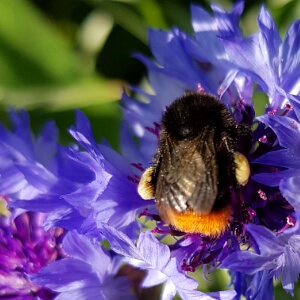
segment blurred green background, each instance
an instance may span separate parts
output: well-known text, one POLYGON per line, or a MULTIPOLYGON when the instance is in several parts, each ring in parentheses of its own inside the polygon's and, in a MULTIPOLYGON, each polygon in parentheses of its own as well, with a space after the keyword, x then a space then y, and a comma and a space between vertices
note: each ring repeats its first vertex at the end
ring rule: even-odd
MULTIPOLYGON (((191 34, 190 13, 190 2, 209 8, 210 1, 164 0, 122 0, 118 1, 106 0, 0 0, 0 118, 4 123, 8 123, 6 112, 10 106, 29 110, 34 130, 38 130, 46 119, 54 119, 60 129, 60 139, 63 144, 71 141, 66 129, 74 122, 74 108, 80 108, 85 112, 91 121, 96 138, 105 137, 118 150, 120 112, 118 104, 122 89, 126 87, 126 83, 139 84, 146 78, 146 69, 140 62, 132 58, 131 54, 138 51, 151 56, 147 43, 147 27, 168 29, 175 25, 191 34)), ((268 1, 246 0, 246 5, 241 24, 245 36, 257 30, 256 20, 260 5, 264 3, 272 14, 283 37, 291 21, 299 17, 300 1, 296 0, 292 1, 284 0, 268 1)), ((276 299, 291 299, 278 286, 276 299)), ((229 10, 234 1, 216 1, 229 10)), ((300 300, 300 293, 297 289, 295 298, 300 300)))
MULTIPOLYGON (((147 43, 147 27, 168 29, 175 25, 191 34, 190 13, 190 2, 209 8, 210 1, 164 0, 124 0, 120 1, 90 0, 0 0, 0 119, 7 124, 7 110, 9 106, 26 108, 30 112, 33 128, 37 130, 46 119, 55 119, 60 129, 62 142, 67 143, 71 140, 67 133, 67 129, 74 121, 74 108, 81 108, 90 117, 96 137, 105 136, 114 147, 118 148, 119 122, 121 115, 117 102, 126 83, 138 84, 145 78, 146 70, 142 64, 131 57, 132 52, 138 51, 151 56, 147 43)), ((274 16, 280 30, 283 34, 291 20, 296 19, 300 8, 299 1, 275 1, 269 0, 264 3, 274 16)), ((247 1, 241 24, 245 34, 249 34, 256 30, 256 17, 262 1, 247 1)), ((233 1, 217 1, 229 10, 233 1)))

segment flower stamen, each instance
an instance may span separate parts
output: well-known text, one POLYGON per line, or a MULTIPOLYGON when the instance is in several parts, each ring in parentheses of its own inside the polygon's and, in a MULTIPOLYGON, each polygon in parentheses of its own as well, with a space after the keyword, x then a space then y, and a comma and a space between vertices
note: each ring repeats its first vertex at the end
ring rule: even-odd
POLYGON ((127 179, 132 182, 138 184, 139 183, 139 179, 135 178, 131 176, 127 176, 127 179))
POLYGON ((258 192, 259 196, 262 200, 266 201, 267 199, 266 193, 264 192, 260 189, 256 192, 258 192))
POLYGON ((153 123, 154 127, 151 127, 145 126, 145 129, 151 133, 152 133, 158 138, 159 138, 160 130, 160 125, 158 123, 154 122, 153 123))
POLYGON ((266 113, 269 115, 277 115, 278 113, 278 109, 277 108, 275 109, 270 110, 266 113))
POLYGON ((181 266, 181 270, 188 272, 195 272, 195 267, 194 267, 191 265, 187 264, 186 258, 185 260, 184 258, 181 266))
POLYGON ((285 225, 279 230, 278 229, 277 234, 281 233, 287 229, 295 226, 296 223, 294 219, 293 219, 290 215, 286 217, 286 221, 287 221, 285 225))
POLYGON ((282 114, 284 117, 289 111, 293 110, 293 108, 291 104, 290 103, 286 103, 285 106, 285 110, 282 114))
POLYGON ((260 142, 266 144, 268 143, 267 137, 268 136, 264 135, 257 140, 260 142))
POLYGON ((145 171, 145 168, 141 166, 143 165, 140 163, 131 163, 131 167, 132 166, 139 170, 143 172, 145 171))
POLYGON ((199 82, 197 85, 197 92, 200 93, 205 93, 205 90, 199 82))

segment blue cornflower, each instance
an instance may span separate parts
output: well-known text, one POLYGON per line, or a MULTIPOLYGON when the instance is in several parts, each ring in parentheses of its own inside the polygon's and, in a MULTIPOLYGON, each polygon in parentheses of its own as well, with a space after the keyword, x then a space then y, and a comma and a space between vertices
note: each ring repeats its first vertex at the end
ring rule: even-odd
POLYGON ((256 33, 249 37, 230 36, 223 39, 223 44, 230 61, 242 72, 252 78, 269 97, 270 106, 268 110, 273 112, 285 108, 287 94, 297 95, 299 92, 300 65, 299 32, 300 20, 292 23, 288 30, 284 41, 282 41, 274 21, 269 13, 263 5, 258 18, 258 24, 260 32, 256 33))
POLYGON ((0 124, 0 143, 1 147, 0 158, 1 162, 0 172, 1 176, 0 187, 1 195, 7 199, 8 203, 11 208, 20 208, 30 211, 34 211, 48 213, 45 221, 47 229, 57 226, 71 229, 77 226, 84 220, 82 213, 74 206, 63 200, 62 195, 71 193, 92 177, 90 170, 82 162, 76 163, 69 154, 70 150, 66 149, 58 144, 57 139, 57 129, 54 122, 47 122, 40 134, 35 137, 31 132, 29 118, 25 111, 16 112, 11 110, 10 116, 12 121, 12 130, 10 131, 0 124), (64 219, 72 220, 64 223, 64 219))
POLYGON ((18 118, 17 114, 13 113, 16 130, 11 132, 2 127, 2 138, 1 143, 6 151, 2 154, 3 159, 15 155, 9 165, 7 160, 1 173, 2 177, 0 182, 2 194, 10 199, 10 207, 22 208, 31 211, 40 211, 48 214, 45 223, 46 228, 57 226, 70 230, 79 229, 90 234, 93 230, 97 230, 97 222, 111 222, 118 228, 122 229, 130 235, 134 237, 140 226, 136 221, 136 210, 142 210, 145 204, 137 194, 136 187, 138 180, 134 172, 140 165, 131 166, 118 154, 109 147, 104 145, 98 145, 94 139, 89 120, 78 110, 76 126, 70 129, 70 133, 78 143, 85 151, 74 145, 66 148, 59 145, 54 137, 52 131, 56 131, 54 124, 46 125, 47 131, 42 133, 38 140, 46 141, 33 143, 27 136, 31 135, 28 116, 22 111, 23 119, 18 118), (49 144, 53 146, 48 148, 48 165, 42 163, 34 153, 45 152, 42 147, 49 144), (29 157, 21 152, 36 147, 35 152, 29 157), (26 128, 26 134, 17 134, 20 130, 26 128), (17 144, 21 142, 25 145, 19 148, 17 144), (49 137, 53 137, 50 141, 49 137))
MULTIPOLYGON (((149 31, 150 46, 154 54, 155 62, 141 55, 137 55, 147 66, 149 73, 149 81, 154 92, 151 96, 137 88, 133 87, 134 92, 140 93, 144 101, 137 102, 125 94, 123 98, 124 111, 122 143, 124 155, 136 160, 147 167, 156 148, 160 130, 159 121, 167 105, 187 90, 204 91, 218 96, 227 106, 238 123, 258 124, 253 134, 253 146, 249 157, 253 178, 241 192, 245 205, 245 219, 232 219, 231 229, 216 239, 194 234, 185 235, 183 239, 171 245, 172 253, 177 259, 179 267, 184 271, 193 271, 199 266, 217 268, 228 256, 233 257, 245 247, 255 247, 255 236, 247 229, 246 222, 254 223, 261 228, 279 233, 294 225, 294 211, 299 207, 298 194, 297 162, 291 162, 290 157, 296 157, 297 144, 292 140, 298 137, 298 98, 290 93, 298 93, 299 79, 298 69, 299 59, 297 43, 299 38, 298 21, 291 25, 284 43, 282 43, 273 20, 263 6, 258 19, 261 31, 247 39, 242 36, 238 27, 238 20, 243 8, 243 2, 238 2, 229 14, 216 5, 212 5, 213 17, 200 8, 192 6, 193 25, 195 36, 191 37, 176 28, 169 32, 149 31), (254 123, 254 113, 251 101, 253 82, 257 82, 271 100, 266 115, 259 117, 254 123), (137 136, 140 142, 138 146, 127 136, 137 136), (272 172, 271 176, 260 174, 267 171, 272 172), (273 167, 261 166, 256 163, 271 165, 273 167), (278 113, 290 117, 273 116, 278 113), (279 150, 278 155, 269 151, 279 150), (282 151, 281 146, 289 149, 282 151), (278 173, 283 168, 289 169, 278 173), (290 109, 295 105, 294 112, 290 109), (285 134, 287 127, 290 132, 285 134), (293 57, 288 57, 287 52, 293 57)), ((268 270, 263 268, 250 276, 246 271, 231 272, 234 285, 239 295, 245 295, 249 298, 260 297, 267 294, 272 298, 271 285, 268 270)), ((163 234, 169 233, 176 235, 176 231, 170 231, 158 221, 155 232, 163 234)), ((146 216, 159 220, 156 213, 145 212, 146 216)), ((228 261, 227 268, 234 271, 234 267, 228 261)))
POLYGON ((276 234, 265 227, 253 224, 247 224, 247 230, 255 241, 256 252, 250 251, 240 251, 230 255, 223 260, 221 267, 227 268, 228 267, 234 271, 241 272, 252 275, 261 272, 266 272, 266 279, 270 281, 274 275, 277 279, 281 274, 282 284, 284 289, 293 295, 294 284, 298 279, 300 271, 300 248, 299 213, 297 213, 296 226, 288 229, 281 233, 276 234))
POLYGON ((211 295, 202 293, 196 290, 198 284, 192 279, 188 277, 183 273, 178 270, 177 265, 176 258, 171 256, 171 252, 168 246, 161 243, 149 232, 141 232, 136 245, 123 233, 110 226, 104 224, 100 231, 105 238, 109 241, 111 249, 127 258, 127 262, 133 266, 149 271, 142 283, 142 287, 146 288, 163 283, 164 283, 161 299, 166 300, 171 299, 175 296, 176 292, 180 295, 182 299, 232 299, 235 295, 235 291, 225 291, 217 293, 212 293, 211 295))
POLYGON ((131 236, 135 236, 140 226, 136 221, 136 212, 146 206, 145 202, 141 200, 136 191, 136 185, 138 178, 135 172, 142 167, 137 164, 130 165, 118 154, 106 145, 98 145, 93 136, 89 121, 81 112, 77 111, 77 125, 70 129, 70 133, 78 143, 85 151, 81 150, 78 146, 63 147, 57 143, 57 130, 53 122, 46 124, 44 131, 35 139, 31 133, 28 115, 23 110, 19 115, 12 110, 13 128, 11 132, 1 125, 0 131, 1 141, 1 149, 0 158, 3 162, 1 168, 1 176, 0 187, 2 195, 8 198, 10 207, 47 213, 45 224, 46 228, 57 226, 70 230, 80 228, 83 222, 82 231, 92 230, 89 223, 90 218, 94 227, 99 222, 113 222, 116 227, 125 231, 131 236))
POLYGON ((37 274, 30 276, 32 281, 40 285, 48 288, 58 293, 58 296, 54 299, 80 299, 84 300, 93 299, 123 299, 127 300, 134 299, 128 291, 129 284, 127 279, 122 277, 115 277, 122 261, 119 256, 111 257, 107 252, 102 249, 101 245, 93 243, 86 237, 75 232, 68 232, 63 241, 63 248, 66 252, 68 256, 62 259, 51 263, 44 268, 37 274))
POLYGON ((262 8, 258 19, 260 31, 247 39, 243 37, 237 25, 245 4, 239 0, 228 14, 219 5, 212 4, 212 16, 199 7, 192 6, 192 21, 194 36, 190 36, 176 28, 167 32, 150 30, 149 39, 155 62, 141 55, 135 55, 147 66, 153 95, 135 87, 131 88, 144 99, 137 101, 124 93, 122 100, 123 116, 121 134, 122 155, 117 154, 106 144, 98 145, 93 135, 89 121, 81 112, 77 112, 76 126, 71 128, 70 133, 78 144, 65 148, 56 143, 53 124, 41 135, 41 143, 32 143, 28 137, 30 132, 27 117, 14 118, 16 130, 12 133, 0 127, 1 146, 0 157, 2 162, 0 186, 2 193, 11 201, 10 206, 29 210, 46 212, 46 228, 60 226, 68 230, 76 229, 65 236, 63 248, 71 256, 49 264, 36 275, 29 277, 35 282, 58 293, 57 300, 72 296, 82 299, 104 297, 113 299, 128 286, 124 281, 115 277, 120 266, 120 255, 125 258, 123 262, 147 271, 141 287, 163 284, 162 299, 171 299, 177 293, 184 299, 229 299, 243 295, 248 299, 273 299, 272 279, 282 273, 282 285, 289 293, 293 293, 293 285, 299 274, 299 250, 297 244, 299 233, 299 166, 298 151, 300 104, 298 95, 299 77, 298 21, 292 24, 285 40, 281 41, 274 22, 265 8, 262 8), (137 195, 137 185, 143 172, 150 164, 160 136, 160 119, 167 106, 176 98, 191 90, 213 94, 224 103, 237 123, 254 125, 252 148, 249 157, 253 178, 237 193, 232 193, 233 215, 227 230, 217 237, 180 232, 161 222, 153 201, 144 201, 137 195), (196 290, 199 283, 185 274, 189 271, 194 272, 200 266, 206 271, 221 267, 229 269, 235 291, 226 291, 209 294, 204 294, 196 290), (251 100, 254 81, 271 99, 265 114, 254 121, 255 112, 251 100), (151 232, 135 219, 141 215, 153 220, 156 227, 151 232), (41 158, 30 150, 21 152, 20 143, 30 149, 47 145, 45 155, 41 158), (106 238, 112 250, 108 254, 96 242, 106 238), (168 246, 160 242, 168 234, 178 237, 168 246), (160 234, 159 238, 154 237, 153 232, 160 234), (106 262, 98 266, 97 261, 106 262))
POLYGON ((30 199, 36 196, 42 190, 49 188, 55 179, 49 174, 57 168, 57 164, 55 160, 57 140, 57 129, 53 122, 48 122, 44 127, 40 135, 34 137, 31 132, 29 117, 27 113, 23 110, 18 113, 11 109, 10 116, 12 123, 12 129, 10 132, 0 123, 0 142, 1 148, 0 156, 1 164, 1 180, 0 187, 1 193, 13 197, 24 199, 30 199), (28 181, 35 176, 40 176, 40 184, 32 184, 28 181), (49 182, 47 187, 45 187, 47 181, 49 182), (45 180, 48 174, 48 180, 45 180))
POLYGON ((278 143, 273 149, 276 150, 266 153, 255 160, 255 163, 266 165, 273 166, 273 170, 269 168, 269 173, 261 173, 257 174, 252 178, 259 182, 269 186, 278 186, 282 194, 297 212, 300 208, 300 200, 299 196, 300 192, 300 184, 299 180, 300 168, 299 160, 300 162, 299 150, 300 130, 299 132, 300 125, 299 121, 300 113, 300 104, 293 100, 293 111, 296 115, 288 114, 292 117, 287 116, 269 115, 264 115, 258 118, 260 121, 273 130, 277 137, 278 143))

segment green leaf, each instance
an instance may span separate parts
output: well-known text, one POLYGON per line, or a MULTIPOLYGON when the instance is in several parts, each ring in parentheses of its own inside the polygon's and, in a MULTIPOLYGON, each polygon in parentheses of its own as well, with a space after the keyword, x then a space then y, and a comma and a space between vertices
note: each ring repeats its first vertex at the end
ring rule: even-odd
POLYGON ((145 44, 147 44, 147 25, 145 21, 141 15, 137 12, 133 5, 130 5, 125 3, 117 2, 109 0, 110 1, 93 0, 89 0, 89 2, 104 10, 112 15, 115 23, 119 25, 125 29, 145 44))
POLYGON ((0 3, 0 70, 0 86, 12 86, 33 85, 50 84, 65 83, 75 79, 79 74, 78 61, 66 41, 52 25, 27 1, 17 0, 1 0, 0 3))
POLYGON ((77 81, 65 86, 51 87, 47 86, 31 87, 9 89, 7 88, 0 90, 0 96, 1 102, 4 106, 11 105, 17 108, 36 109, 41 107, 50 111, 60 111, 75 108, 73 107, 81 108, 117 100, 121 98, 121 82, 119 81, 107 80, 93 77, 77 81))

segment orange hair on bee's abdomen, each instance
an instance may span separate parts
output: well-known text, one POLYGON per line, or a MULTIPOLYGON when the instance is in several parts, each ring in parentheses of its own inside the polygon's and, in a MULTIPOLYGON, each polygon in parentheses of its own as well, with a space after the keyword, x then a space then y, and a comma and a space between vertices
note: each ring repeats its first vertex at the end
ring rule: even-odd
POLYGON ((188 233, 199 233, 210 236, 214 236, 216 237, 220 235, 225 231, 228 226, 231 213, 231 208, 229 204, 223 208, 217 211, 213 211, 208 214, 200 214, 196 212, 192 211, 187 211, 179 213, 172 209, 168 209, 164 206, 164 215, 168 223, 174 226, 177 230, 188 233))

